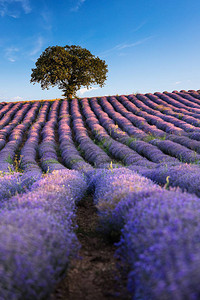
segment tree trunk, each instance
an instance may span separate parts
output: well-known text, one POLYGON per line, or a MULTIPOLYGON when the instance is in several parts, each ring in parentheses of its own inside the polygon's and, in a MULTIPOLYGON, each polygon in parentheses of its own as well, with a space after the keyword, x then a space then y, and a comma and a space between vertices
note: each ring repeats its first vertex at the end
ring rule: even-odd
POLYGON ((66 97, 68 99, 73 99, 71 98, 76 97, 76 93, 75 90, 76 92, 76 87, 67 85, 65 86, 67 87, 63 88, 63 93, 64 91, 63 96, 66 97))

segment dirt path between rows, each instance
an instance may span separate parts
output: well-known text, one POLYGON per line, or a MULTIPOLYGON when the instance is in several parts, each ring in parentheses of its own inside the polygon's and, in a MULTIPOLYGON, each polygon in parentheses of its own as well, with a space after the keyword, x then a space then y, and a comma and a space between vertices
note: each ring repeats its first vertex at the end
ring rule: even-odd
POLYGON ((116 265, 116 259, 113 257, 116 249, 114 245, 104 239, 101 234, 97 233, 96 229, 98 224, 98 218, 95 206, 93 204, 91 195, 83 199, 78 207, 77 212, 77 223, 78 225, 77 236, 82 246, 79 253, 81 259, 77 259, 72 262, 72 265, 65 279, 60 282, 55 291, 51 296, 50 300, 93 300, 116 299, 128 299, 122 291, 125 290, 120 283, 116 280, 116 276, 118 276, 116 265))

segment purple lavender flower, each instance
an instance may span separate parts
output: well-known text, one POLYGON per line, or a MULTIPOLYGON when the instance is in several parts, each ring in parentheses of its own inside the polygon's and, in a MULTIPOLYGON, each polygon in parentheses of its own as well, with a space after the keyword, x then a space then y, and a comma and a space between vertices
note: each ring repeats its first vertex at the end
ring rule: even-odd
POLYGON ((159 191, 161 188, 148 179, 139 175, 136 173, 125 168, 117 168, 119 169, 101 170, 97 170, 90 174, 90 191, 94 190, 94 202, 96 205, 98 211, 101 229, 105 234, 110 235, 114 234, 119 235, 124 223, 124 217, 130 206, 134 205, 135 201, 139 201, 140 198, 147 197, 147 195, 151 195, 157 191, 159 191))
POLYGON ((134 299, 167 299, 181 299, 191 299, 195 300, 199 299, 200 292, 199 287, 200 237, 199 231, 200 213, 200 205, 199 198, 189 194, 172 191, 164 191, 138 201, 126 216, 126 223, 122 232, 122 237, 119 246, 118 255, 121 257, 124 267, 128 273, 128 288, 134 299))
POLYGON ((67 225, 67 221, 63 224, 58 222, 53 215, 47 213, 40 209, 35 210, 25 209, 17 209, 13 211, 5 211, 1 213, 0 228, 0 280, 0 299, 43 299, 49 295, 60 277, 66 272, 69 265, 70 258, 76 253, 78 245, 75 235, 67 225))
POLYGON ((74 221, 75 213, 75 204, 82 199, 87 189, 87 179, 80 172, 69 170, 63 171, 55 171, 34 183, 30 191, 22 195, 16 195, 2 205, 0 215, 0 298, 5 299, 42 299, 50 294, 56 283, 66 272, 68 268, 70 260, 77 252, 79 248, 76 237, 73 231, 75 227, 74 221))

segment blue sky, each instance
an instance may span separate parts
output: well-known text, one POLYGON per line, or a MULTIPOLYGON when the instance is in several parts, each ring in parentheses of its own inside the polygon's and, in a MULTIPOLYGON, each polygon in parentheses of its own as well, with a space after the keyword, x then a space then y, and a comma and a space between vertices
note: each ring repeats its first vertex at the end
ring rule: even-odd
POLYGON ((0 101, 12 101, 42 99, 53 99, 62 97, 62 91, 55 87, 48 90, 42 90, 40 84, 30 84, 31 69, 35 67, 35 62, 42 52, 49 46, 79 45, 90 50, 92 54, 105 60, 108 65, 108 77, 104 87, 93 86, 88 92, 84 87, 76 94, 81 97, 87 97, 109 95, 154 92, 159 92, 186 89, 200 89, 200 0, 194 0, 99 0, 0 0, 0 101))

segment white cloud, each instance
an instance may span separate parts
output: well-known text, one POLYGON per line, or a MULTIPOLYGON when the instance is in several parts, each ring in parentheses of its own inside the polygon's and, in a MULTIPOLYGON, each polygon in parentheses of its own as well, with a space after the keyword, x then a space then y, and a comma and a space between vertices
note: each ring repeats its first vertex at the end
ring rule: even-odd
POLYGON ((142 39, 136 42, 127 44, 121 44, 116 46, 117 51, 118 50, 121 50, 127 48, 135 47, 136 46, 144 43, 148 40, 152 38, 152 36, 150 36, 144 39, 142 39))
POLYGON ((46 30, 50 31, 52 28, 52 15, 50 10, 49 10, 46 6, 43 11, 40 13, 42 20, 42 27, 46 30))
POLYGON ((181 81, 177 81, 176 80, 175 85, 177 85, 181 83, 181 81))
POLYGON ((30 0, 0 0, 0 16, 2 17, 6 15, 10 16, 14 18, 19 18, 20 14, 20 11, 22 9, 25 14, 27 14, 31 12, 30 0), (22 8, 16 7, 16 4, 19 4, 21 7, 22 8))
POLYGON ((142 28, 147 22, 147 21, 148 20, 144 21, 131 31, 132 32, 136 32, 142 28))
POLYGON ((19 52, 19 49, 15 47, 8 47, 10 48, 6 48, 5 51, 5 56, 7 60, 11 62, 15 62, 17 58, 17 52, 19 52))
POLYGON ((14 0, 17 1, 21 2, 22 6, 23 9, 26 14, 30 13, 32 9, 31 8, 29 0, 14 0))
POLYGON ((15 102, 16 100, 16 102, 20 101, 24 101, 24 99, 23 98, 19 96, 13 97, 8 96, 7 98, 6 96, 2 97, 0 95, 0 103, 3 102, 15 102))
POLYGON ((4 97, 5 96, 0 96, 0 102, 3 102, 8 101, 8 98, 4 97))
POLYGON ((86 0, 77 0, 76 3, 76 4, 72 9, 71 7, 71 11, 74 11, 75 12, 79 10, 79 9, 86 0))
POLYGON ((86 88, 82 88, 77 92, 81 95, 82 95, 86 93, 87 92, 89 92, 93 90, 100 89, 97 87, 93 87, 88 89, 86 88))
POLYGON ((20 60, 26 58, 32 60, 34 63, 37 58, 39 54, 41 54, 42 51, 45 43, 45 39, 41 36, 32 36, 27 39, 26 39, 24 44, 19 47, 15 46, 9 46, 4 49, 4 57, 9 61, 13 63, 18 60, 20 60))
POLYGON ((124 57, 122 56, 127 56, 127 53, 122 52, 118 54, 119 56, 124 57))
POLYGON ((19 96, 16 96, 11 98, 13 101, 22 101, 23 99, 23 98, 19 96))
POLYGON ((152 36, 150 36, 144 39, 139 40, 133 43, 125 43, 119 44, 114 47, 107 50, 99 54, 99 56, 106 56, 113 53, 114 52, 122 50, 127 48, 131 48, 144 43, 150 39, 154 37, 152 36))
POLYGON ((35 40, 34 45, 32 50, 29 54, 30 56, 34 56, 35 55, 39 52, 41 52, 42 49, 44 44, 44 38, 40 36, 35 40))

